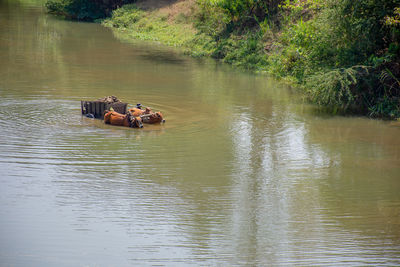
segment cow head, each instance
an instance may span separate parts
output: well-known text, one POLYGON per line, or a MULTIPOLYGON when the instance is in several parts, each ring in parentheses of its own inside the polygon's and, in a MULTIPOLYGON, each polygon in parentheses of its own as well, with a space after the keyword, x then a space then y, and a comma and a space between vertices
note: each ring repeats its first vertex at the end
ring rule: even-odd
POLYGON ((156 112, 156 115, 160 122, 165 123, 165 119, 163 119, 163 116, 161 112, 156 112))
POLYGON ((137 128, 143 128, 143 126, 142 119, 139 117, 130 116, 130 127, 137 128))

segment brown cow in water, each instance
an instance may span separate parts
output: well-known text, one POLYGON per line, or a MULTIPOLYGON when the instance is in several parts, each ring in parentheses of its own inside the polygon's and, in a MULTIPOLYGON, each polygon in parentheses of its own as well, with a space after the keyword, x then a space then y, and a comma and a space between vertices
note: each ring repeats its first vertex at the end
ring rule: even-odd
POLYGON ((155 124, 158 123, 165 122, 165 121, 161 112, 154 112, 156 113, 146 114, 139 117, 141 118, 143 123, 155 124))
POLYGON ((134 108, 128 109, 128 112, 132 114, 133 116, 138 117, 136 116, 141 116, 147 114, 151 114, 152 112, 151 108, 147 107, 145 108, 147 109, 143 110, 139 108, 134 108))
POLYGON ((133 108, 128 110, 128 111, 131 115, 135 117, 139 116, 142 120, 143 123, 147 123, 152 124, 158 123, 165 122, 165 121, 161 112, 152 112, 152 110, 148 107, 147 106, 145 110, 143 110, 139 108, 133 108))
POLYGON ((121 114, 117 112, 113 111, 106 111, 104 117, 104 121, 106 124, 110 124, 112 125, 129 127, 136 128, 143 128, 142 119, 138 116, 132 116, 130 113, 126 114, 121 114))

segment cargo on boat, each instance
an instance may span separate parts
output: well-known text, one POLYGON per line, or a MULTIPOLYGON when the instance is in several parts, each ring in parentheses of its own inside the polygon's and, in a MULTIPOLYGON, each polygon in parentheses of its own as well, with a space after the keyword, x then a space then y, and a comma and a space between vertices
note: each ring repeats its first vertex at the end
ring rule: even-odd
POLYGON ((109 96, 104 98, 93 101, 81 101, 81 109, 82 115, 86 115, 86 116, 100 119, 104 119, 104 112, 111 109, 121 114, 126 114, 127 110, 127 107, 128 103, 121 102, 119 99, 114 96, 109 96))

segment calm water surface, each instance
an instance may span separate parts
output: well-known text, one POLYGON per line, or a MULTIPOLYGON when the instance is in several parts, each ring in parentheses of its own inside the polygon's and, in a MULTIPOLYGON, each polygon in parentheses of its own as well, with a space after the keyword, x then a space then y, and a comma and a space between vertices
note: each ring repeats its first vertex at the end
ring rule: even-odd
POLYGON ((0 0, 0 266, 219 266, 358 265, 389 266, 400 265, 400 124, 357 118, 347 118, 313 114, 289 89, 267 78, 246 73, 208 61, 199 61, 182 56, 165 47, 141 42, 130 44, 119 41, 112 32, 99 25, 58 20, 45 14, 40 0, 24 1, 0 0), (129 103, 141 103, 163 112, 167 121, 164 125, 147 126, 142 130, 107 126, 100 121, 80 117, 80 100, 95 99, 113 94, 129 103))

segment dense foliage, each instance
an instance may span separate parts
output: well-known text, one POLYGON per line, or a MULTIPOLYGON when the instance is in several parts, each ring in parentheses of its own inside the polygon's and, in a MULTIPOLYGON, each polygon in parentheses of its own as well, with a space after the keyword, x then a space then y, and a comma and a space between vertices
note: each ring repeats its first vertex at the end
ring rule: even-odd
POLYGON ((110 15, 113 10, 123 5, 134 1, 130 0, 49 0, 46 2, 46 6, 49 12, 55 14, 64 16, 71 19, 87 21, 95 21, 93 20, 104 18, 110 15))

